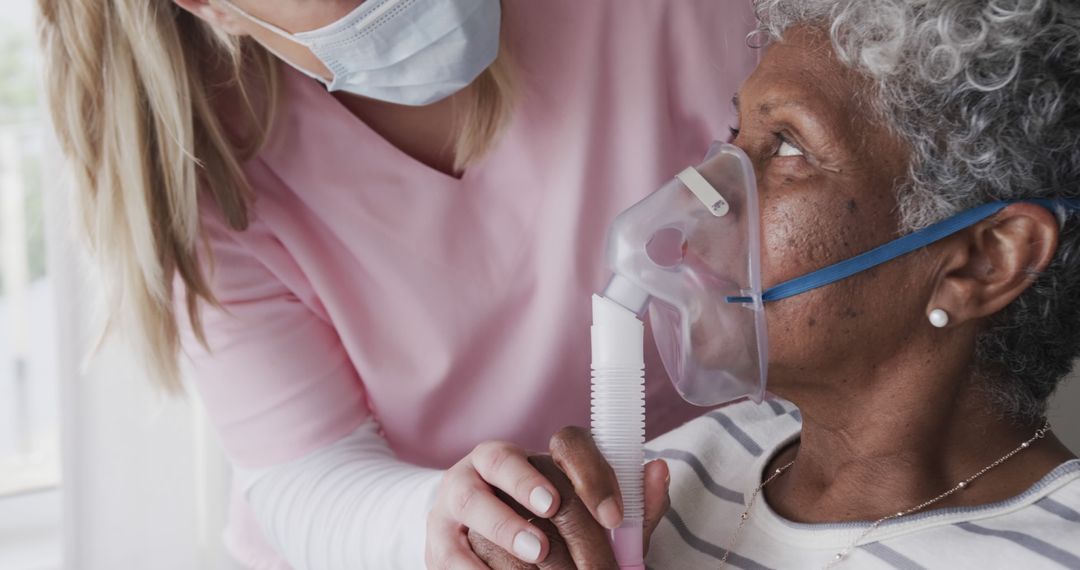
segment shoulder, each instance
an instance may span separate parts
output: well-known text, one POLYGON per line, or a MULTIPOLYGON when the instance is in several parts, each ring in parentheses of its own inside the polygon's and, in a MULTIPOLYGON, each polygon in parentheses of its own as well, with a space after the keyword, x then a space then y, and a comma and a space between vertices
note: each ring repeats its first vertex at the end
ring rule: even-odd
POLYGON ((1025 493, 1001 503, 973 508, 947 509, 926 515, 907 528, 899 528, 893 538, 883 537, 888 549, 924 564, 935 561, 945 566, 954 567, 982 559, 996 567, 1042 567, 1053 562, 1055 567, 1080 568, 1080 460, 1072 460, 1056 468, 1025 493))
POLYGON ((1056 488, 1041 499, 1035 504, 1046 503, 1041 505, 1047 511, 1069 520, 1080 525, 1080 459, 1074 459, 1061 465, 1047 476, 1044 480, 1056 480, 1061 482, 1060 486, 1056 488), (1056 504, 1066 508, 1058 509, 1056 504))
MULTIPOLYGON (((1055 538, 1075 543, 1069 551, 1080 556, 1080 511, 1080 459, 1075 459, 1062 464, 1045 476, 1029 490, 1012 501, 1018 506, 1025 506, 1010 511, 1006 502, 999 517, 988 517, 983 520, 973 519, 968 525, 985 522, 986 528, 998 528, 1004 531, 1018 531, 1032 534, 1053 542, 1055 538)), ((1000 533, 983 532, 982 535, 1000 535, 1000 533)), ((1076 557, 1076 567, 1080 567, 1080 557, 1076 557)), ((967 528, 971 532, 979 529, 967 528)))
MULTIPOLYGON (((263 215, 268 200, 265 195, 249 202, 246 227, 236 227, 229 223, 219 207, 208 199, 200 204, 200 239, 198 243, 197 258, 216 304, 200 303, 200 314, 207 329, 223 326, 227 323, 254 322, 255 317, 270 312, 269 307, 296 305, 314 310, 321 316, 320 306, 311 283, 298 258, 286 244, 280 232, 263 215), (246 319, 237 319, 242 313, 246 319)), ((182 282, 178 279, 178 292, 184 290, 182 282)), ((177 295, 177 301, 184 299, 184 295, 177 295)))
MULTIPOLYGON (((669 83, 707 86, 711 82, 733 87, 752 70, 758 56, 745 42, 757 25, 750 2, 719 2, 715 0, 654 0, 644 1, 600 0, 585 2, 578 0, 551 0, 543 2, 505 2, 504 35, 514 57, 530 71, 570 74, 591 71, 598 64, 608 72, 596 78, 617 86, 622 81, 644 81, 643 75, 651 66, 663 74, 669 83)), ((712 92, 704 93, 726 109, 728 94, 712 92)))
MULTIPOLYGON (((599 0, 584 2, 577 0, 549 0, 544 2, 524 2, 504 3, 504 34, 514 52, 524 51, 526 58, 548 56, 559 60, 559 55, 589 45, 613 48, 599 53, 579 52, 570 60, 562 59, 564 65, 594 56, 638 58, 652 50, 652 56, 682 61, 689 58, 691 62, 720 61, 730 54, 750 60, 757 59, 744 40, 757 26, 750 2, 719 2, 715 0, 651 0, 647 1, 599 0), (713 51, 708 47, 719 47, 723 50, 713 51)), ((707 74, 708 69, 700 69, 699 74, 707 74)))
POLYGON ((568 31, 591 26, 596 31, 602 30, 597 24, 605 24, 602 28, 630 27, 630 31, 671 29, 675 24, 686 24, 696 28, 706 29, 711 26, 713 32, 723 32, 734 26, 745 35, 754 29, 756 21, 751 2, 719 2, 715 0, 653 0, 628 2, 624 0, 596 0, 584 3, 579 0, 549 0, 545 2, 522 2, 504 3, 504 9, 512 24, 519 26, 527 25, 538 30, 548 26, 552 29, 568 31), (583 25, 572 25, 576 21, 583 25))

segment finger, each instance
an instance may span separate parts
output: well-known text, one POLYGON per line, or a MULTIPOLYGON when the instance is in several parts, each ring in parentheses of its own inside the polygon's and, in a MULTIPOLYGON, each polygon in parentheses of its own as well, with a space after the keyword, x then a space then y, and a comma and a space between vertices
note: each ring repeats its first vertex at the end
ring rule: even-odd
POLYGON ((550 445, 552 458, 570 480, 577 495, 597 521, 610 530, 616 528, 623 522, 622 500, 617 479, 613 470, 603 457, 590 435, 583 427, 567 427, 560 430, 551 438, 550 445))
POLYGON ((558 509, 559 495, 552 484, 528 462, 527 455, 522 449, 504 442, 490 442, 479 445, 470 456, 471 463, 476 472, 490 485, 503 491, 520 504, 526 506, 534 515, 547 518, 558 509))
MULTIPOLYGON (((568 568, 616 568, 617 566, 609 539, 609 532, 597 522, 594 516, 580 499, 574 493, 571 482, 560 470, 552 458, 544 456, 534 456, 529 459, 548 479, 554 483, 564 498, 562 506, 550 520, 555 527, 573 562, 568 568)), ((546 568, 542 563, 540 568, 546 568)))
POLYGON ((467 536, 473 551, 478 558, 492 570, 535 570, 537 566, 524 562, 485 538, 475 531, 469 530, 467 536))
MULTIPOLYGON (((563 537, 549 519, 538 518, 530 522, 548 536, 548 553, 537 566, 543 570, 577 570, 577 566, 573 562, 573 558, 567 550, 563 537)), ((556 483, 550 476, 553 486, 557 488, 562 487, 571 498, 574 492, 570 487, 570 482, 550 458, 544 461, 550 465, 552 475, 560 482, 556 483)), ((495 496, 512 507, 517 514, 527 517, 531 516, 524 506, 520 505, 500 490, 496 489, 495 496)), ((471 533, 469 537, 471 541, 474 534, 479 539, 487 541, 479 534, 471 533)), ((548 477, 538 465, 538 470, 548 477)), ((510 555, 504 552, 505 557, 510 555)), ((492 544, 491 547, 499 547, 492 544)), ((530 462, 535 460, 530 458, 530 462)))
POLYGON ((548 554, 542 562, 538 564, 538 568, 542 570, 577 570, 578 568, 564 540, 555 524, 549 520, 536 521, 537 526, 548 535, 550 545, 548 554))
POLYGON ((464 482, 456 486, 452 494, 448 499, 450 518, 477 532, 490 541, 526 562, 533 563, 543 559, 548 549, 548 541, 544 533, 528 522, 504 502, 496 497, 491 487, 486 483, 468 466, 460 464, 450 470, 463 470, 460 476, 454 475, 464 482))
POLYGON ((669 487, 670 483, 670 472, 666 463, 662 460, 656 460, 646 464, 644 477, 645 493, 645 508, 643 526, 644 537, 643 542, 646 554, 648 551, 651 537, 659 523, 670 507, 669 487))
POLYGON ((428 517, 427 526, 427 543, 425 549, 425 565, 430 570, 489 570, 489 566, 482 561, 474 552, 465 534, 464 527, 450 520, 440 517, 433 513, 428 517))

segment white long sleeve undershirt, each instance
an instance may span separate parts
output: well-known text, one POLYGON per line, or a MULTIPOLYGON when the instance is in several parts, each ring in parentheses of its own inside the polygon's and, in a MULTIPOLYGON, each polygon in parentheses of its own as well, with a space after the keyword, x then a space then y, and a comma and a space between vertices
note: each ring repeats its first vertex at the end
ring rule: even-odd
POLYGON ((373 420, 369 420, 347 437, 292 462, 258 471, 236 471, 248 501, 268 540, 296 570, 413 570, 423 568, 427 516, 443 471, 421 468, 397 460, 373 420))

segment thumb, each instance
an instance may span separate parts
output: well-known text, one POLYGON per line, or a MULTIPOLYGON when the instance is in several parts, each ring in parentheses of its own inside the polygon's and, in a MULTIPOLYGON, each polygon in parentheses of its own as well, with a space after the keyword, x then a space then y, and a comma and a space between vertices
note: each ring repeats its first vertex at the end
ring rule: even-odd
POLYGON ((645 553, 648 551, 651 536, 670 506, 669 490, 670 478, 670 471, 665 461, 658 459, 646 464, 644 476, 645 498, 645 509, 643 525, 645 553))

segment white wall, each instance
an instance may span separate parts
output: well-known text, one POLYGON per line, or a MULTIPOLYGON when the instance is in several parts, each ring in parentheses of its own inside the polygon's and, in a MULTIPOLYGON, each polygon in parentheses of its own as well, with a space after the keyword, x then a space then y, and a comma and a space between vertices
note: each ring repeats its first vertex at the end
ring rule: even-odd
POLYGON ((64 568, 70 570, 238 570, 225 553, 221 538, 226 509, 228 480, 226 461, 195 402, 166 398, 141 372, 121 337, 110 343, 84 367, 79 366, 96 338, 91 309, 98 299, 85 264, 85 253, 72 246, 67 184, 59 180, 48 191, 48 272, 53 280, 57 318, 63 458, 62 491, 64 568))
POLYGON ((1051 402, 1049 417, 1053 430, 1058 436, 1075 454, 1080 455, 1080 370, 1074 370, 1073 375, 1061 386, 1051 402))
POLYGON ((190 402, 165 400, 132 366, 132 359, 120 343, 111 343, 93 363, 78 385, 80 421, 77 433, 68 433, 68 449, 77 449, 75 462, 64 475, 68 494, 66 524, 76 533, 68 536, 66 568, 70 570, 144 569, 149 570, 224 570, 230 567, 221 544, 220 531, 225 509, 227 472, 222 455, 203 428, 201 415, 190 402))

